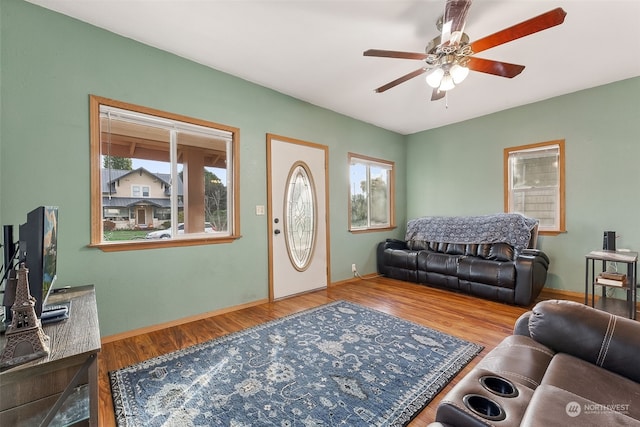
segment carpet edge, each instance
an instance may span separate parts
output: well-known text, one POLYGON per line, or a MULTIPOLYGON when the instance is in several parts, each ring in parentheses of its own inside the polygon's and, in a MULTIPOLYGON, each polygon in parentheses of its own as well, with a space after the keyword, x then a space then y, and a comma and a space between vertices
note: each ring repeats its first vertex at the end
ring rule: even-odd
MULTIPOLYGON (((484 350, 484 346, 476 343, 465 340, 468 344, 454 361, 458 363, 449 363, 456 366, 451 369, 456 371, 455 375, 448 379, 444 378, 442 382, 438 383, 435 387, 416 397, 413 403, 419 400, 422 402, 414 406, 408 406, 400 415, 397 419, 402 420, 400 424, 392 424, 389 426, 405 426, 418 416, 439 393, 462 372, 464 368, 484 350), (415 409, 409 410, 410 407, 415 409)), ((445 376, 446 372, 443 371, 439 377, 445 376)))
POLYGON ((477 356, 482 352, 484 346, 429 326, 418 323, 380 310, 356 303, 344 300, 334 300, 318 306, 305 309, 218 337, 161 355, 121 368, 110 371, 108 373, 117 425, 121 427, 130 426, 125 409, 137 411, 125 403, 123 397, 125 392, 118 383, 118 373, 141 365, 152 366, 172 360, 177 357, 207 348, 213 345, 221 344, 242 335, 267 328, 279 323, 313 313, 320 310, 342 304, 360 309, 371 310, 385 317, 394 319, 403 323, 429 329, 456 338, 462 346, 457 357, 447 363, 449 370, 440 372, 439 377, 445 377, 447 372, 454 371, 454 375, 449 378, 432 382, 434 387, 428 388, 401 411, 395 419, 379 425, 392 426, 404 426, 416 417, 432 400, 439 393, 477 356))

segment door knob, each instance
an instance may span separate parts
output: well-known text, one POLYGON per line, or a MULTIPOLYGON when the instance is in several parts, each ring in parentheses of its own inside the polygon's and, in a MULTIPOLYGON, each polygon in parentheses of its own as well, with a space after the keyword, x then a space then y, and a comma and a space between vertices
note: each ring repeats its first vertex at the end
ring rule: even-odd
POLYGON ((275 229, 274 231, 274 235, 275 233, 276 235, 281 233, 282 232, 278 229, 275 229))

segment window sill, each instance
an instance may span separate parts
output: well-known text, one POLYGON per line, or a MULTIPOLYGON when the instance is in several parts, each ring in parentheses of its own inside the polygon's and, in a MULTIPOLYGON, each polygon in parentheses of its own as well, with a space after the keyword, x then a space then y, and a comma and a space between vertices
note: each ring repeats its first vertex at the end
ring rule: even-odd
POLYGON ((566 233, 568 231, 564 230, 547 230, 543 231, 539 231, 538 234, 540 236, 555 236, 566 233))
POLYGON ((88 247, 93 248, 97 248, 104 252, 113 252, 139 250, 162 248, 179 247, 205 245, 231 243, 240 238, 241 234, 237 236, 229 236, 214 238, 187 238, 156 240, 132 241, 91 243, 88 247))
POLYGON ((352 229, 348 231, 352 233, 355 234, 367 233, 376 232, 381 232, 394 230, 398 227, 394 226, 376 228, 358 229, 352 229))

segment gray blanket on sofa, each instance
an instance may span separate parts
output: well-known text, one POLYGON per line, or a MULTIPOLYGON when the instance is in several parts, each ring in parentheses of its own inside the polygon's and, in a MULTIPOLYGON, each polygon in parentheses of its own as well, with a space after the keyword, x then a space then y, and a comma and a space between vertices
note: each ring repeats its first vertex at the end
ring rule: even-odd
POLYGON ((519 214, 512 214, 502 213, 482 216, 450 217, 438 216, 416 218, 408 222, 405 240, 419 240, 440 242, 469 244, 478 243, 497 243, 502 242, 510 244, 518 253, 528 247, 532 231, 538 222, 536 219, 526 217, 519 214))

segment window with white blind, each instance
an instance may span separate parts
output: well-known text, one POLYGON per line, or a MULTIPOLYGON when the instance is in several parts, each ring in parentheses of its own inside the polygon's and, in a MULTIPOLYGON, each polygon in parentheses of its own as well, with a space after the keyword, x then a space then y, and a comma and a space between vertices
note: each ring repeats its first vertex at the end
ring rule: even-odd
POLYGON ((91 177, 92 223, 91 244, 105 250, 121 250, 227 242, 239 237, 238 199, 238 129, 201 120, 91 95, 91 177))
POLYGON ((564 195, 564 139, 504 149, 505 212, 519 213, 539 220, 539 233, 544 234, 553 234, 565 231, 564 195))
POLYGON ((395 227, 394 208, 394 163, 365 156, 349 153, 350 186, 349 191, 349 231, 365 231, 385 229, 395 227))

